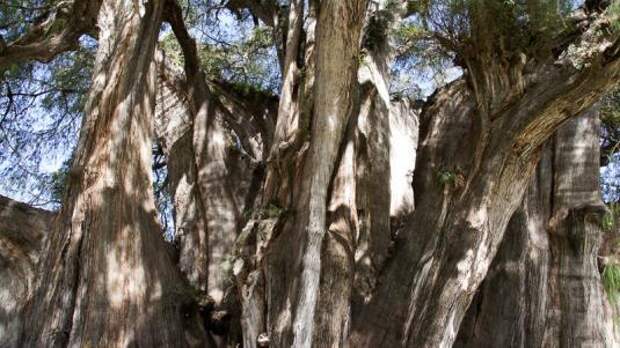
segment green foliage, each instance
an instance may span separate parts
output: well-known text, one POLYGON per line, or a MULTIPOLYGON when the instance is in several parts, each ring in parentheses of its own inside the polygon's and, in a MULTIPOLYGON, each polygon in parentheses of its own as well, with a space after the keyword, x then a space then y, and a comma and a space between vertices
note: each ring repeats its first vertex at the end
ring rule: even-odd
POLYGON ((90 85, 91 72, 93 67, 94 57, 94 48, 80 47, 78 50, 56 60, 51 66, 49 87, 54 92, 45 94, 41 101, 43 107, 48 111, 75 114, 82 114, 85 105, 90 85), (63 106, 62 110, 57 110, 59 105, 63 106))
POLYGON ((603 216, 601 223, 602 227, 605 232, 615 232, 617 227, 617 222, 620 217, 620 204, 616 203, 608 204, 609 211, 603 216))
POLYGON ((238 82, 234 82, 228 85, 231 89, 232 92, 240 96, 251 98, 252 96, 264 94, 265 92, 259 86, 243 81, 238 82))
POLYGON ((400 6, 399 1, 391 0, 387 0, 383 8, 375 12, 374 15, 369 18, 363 41, 364 47, 370 50, 376 49, 382 45, 385 45, 388 41, 388 34, 394 21, 395 21, 397 8, 400 6))
POLYGON ((0 33, 6 42, 11 42, 12 41, 24 33, 37 16, 40 16, 47 6, 41 6, 43 5, 42 1, 30 1, 26 2, 21 0, 4 0, 0 2, 0 33))
MULTIPOLYGON (((617 163, 617 155, 620 150, 620 88, 617 88, 602 99, 600 103, 600 111, 599 115, 601 120, 602 127, 601 136, 601 159, 603 164, 612 163, 617 163)), ((617 192, 619 193, 617 176, 611 173, 611 168, 607 168, 607 175, 602 177, 601 184, 603 192, 604 198, 609 201, 618 199, 617 192)))
POLYGON ((50 179, 50 188, 52 200, 59 204, 61 203, 68 184, 69 173, 71 165, 71 161, 67 159, 59 169, 51 174, 50 179))
POLYGON ((440 170, 437 175, 437 179, 440 184, 441 185, 445 187, 445 186, 454 184, 456 180, 456 175, 454 172, 447 170, 440 170))
POLYGON ((58 185, 59 173, 51 173, 44 166, 67 157, 75 145, 88 90, 90 86, 92 67, 96 45, 92 39, 82 38, 80 47, 76 50, 59 55, 47 64, 32 62, 12 65, 2 73, 0 88, 0 130, 0 190, 6 194, 17 193, 31 204, 57 208, 63 192, 58 185))
POLYGON ((603 217, 602 222, 602 226, 603 230, 607 232, 611 232, 613 230, 615 223, 614 215, 610 212, 607 212, 603 217))
POLYGON ((602 99, 601 103, 600 114, 601 121, 607 126, 612 127, 620 127, 620 86, 614 90, 602 99))
POLYGON ((557 34, 566 28, 565 16, 569 13, 574 4, 571 0, 548 1, 528 0, 439 0, 431 2, 420 15, 426 29, 441 37, 444 42, 459 55, 464 53, 459 51, 473 48, 492 54, 507 52, 524 52, 536 54, 546 53, 550 49, 549 45, 557 34))
POLYGON ((262 218, 268 218, 266 219, 273 218, 277 218, 282 214, 283 214, 285 210, 277 205, 278 204, 270 203, 263 209, 262 214, 262 218))
POLYGON ((256 27, 251 31, 250 35, 242 40, 231 45, 201 45, 199 55, 204 69, 209 77, 216 79, 223 79, 241 84, 250 85, 263 89, 271 87, 269 82, 263 79, 270 74, 269 69, 273 68, 265 59, 269 54, 273 43, 271 37, 271 30, 265 27, 256 27))
MULTIPOLYGON (((209 79, 229 81, 241 88, 263 90, 276 88, 278 83, 274 79, 274 70, 277 66, 273 54, 273 43, 271 29, 264 27, 256 27, 250 30, 249 35, 237 39, 212 41, 208 39, 198 43, 198 56, 203 70, 209 79)), ((172 33, 167 33, 160 41, 160 46, 173 63, 179 67, 183 66, 183 56, 181 48, 172 33)))
POLYGON ((611 18, 610 22, 613 30, 620 30, 620 0, 613 0, 611 4, 609 6, 607 10, 607 15, 611 18))
POLYGON ((408 22, 399 26, 394 30, 393 34, 396 40, 401 43, 412 42, 416 40, 422 39, 428 33, 420 26, 410 22, 408 22))
POLYGON ((164 34, 159 42, 159 46, 165 53, 166 58, 175 65, 180 68, 182 68, 184 63, 184 59, 181 48, 176 38, 172 32, 164 34))
POLYGON ((252 215, 254 212, 255 211, 251 208, 246 207, 243 211, 242 214, 242 218, 247 221, 248 220, 252 217, 252 215))
POLYGON ((609 264, 605 266, 602 274, 602 278, 604 287, 610 302, 617 303, 620 293, 620 266, 613 264, 609 264))

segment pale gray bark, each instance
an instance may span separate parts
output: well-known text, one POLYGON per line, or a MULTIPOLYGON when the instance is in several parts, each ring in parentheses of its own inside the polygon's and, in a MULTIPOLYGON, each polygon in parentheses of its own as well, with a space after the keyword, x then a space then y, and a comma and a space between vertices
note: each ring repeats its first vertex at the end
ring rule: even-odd
POLYGON ((600 226, 600 218, 604 212, 598 188, 599 158, 598 116, 594 110, 567 122, 559 129, 546 146, 540 163, 521 205, 512 218, 501 246, 486 278, 473 301, 460 329, 456 347, 616 347, 610 307, 602 287, 597 264, 599 247, 604 233, 600 226))
POLYGON ((292 323, 293 345, 299 347, 311 347, 312 341, 314 318, 319 288, 321 247, 327 223, 326 214, 328 187, 332 177, 341 141, 350 115, 354 111, 355 86, 361 26, 365 12, 366 1, 323 1, 320 6, 317 24, 317 68, 315 84, 314 105, 311 141, 301 185, 307 185, 302 191, 302 203, 298 205, 305 216, 299 216, 300 222, 299 226, 303 229, 301 248, 301 270, 294 308, 294 315, 292 323))
POLYGON ((340 159, 331 186, 331 195, 328 206, 328 227, 322 244, 321 257, 321 270, 314 331, 312 346, 329 347, 346 347, 351 319, 351 296, 353 287, 355 238, 357 234, 358 222, 356 203, 356 118, 352 118, 341 149, 340 159))
POLYGON ((208 246, 206 223, 203 206, 198 192, 197 179, 197 174, 191 138, 191 117, 187 103, 181 96, 181 81, 180 73, 168 64, 165 57, 158 55, 158 65, 160 69, 156 108, 155 131, 163 150, 167 156, 168 190, 173 200, 174 235, 175 243, 178 249, 178 266, 191 286, 203 294, 207 294, 209 277, 208 246))
MULTIPOLYGON (((386 9, 387 1, 379 1, 371 4, 367 15, 365 33, 363 41, 364 58, 358 72, 358 80, 361 86, 360 105, 358 124, 357 173, 359 182, 357 200, 360 222, 359 234, 356 238, 355 259, 356 264, 355 285, 355 295, 363 298, 369 296, 376 283, 377 274, 388 256, 393 237, 391 229, 392 201, 397 207, 400 194, 412 201, 411 185, 405 185, 404 190, 400 192, 393 191, 392 186, 401 186, 403 178, 392 169, 407 167, 414 160, 415 148, 408 148, 408 141, 397 135, 398 130, 391 127, 409 122, 405 118, 409 117, 408 110, 401 114, 400 102, 391 103, 389 92, 389 72, 392 56, 388 35, 388 31, 399 23, 400 13, 393 14, 396 20, 388 21, 384 18, 386 9), (400 149, 395 147, 399 140, 405 143, 399 143, 400 149), (369 32, 374 34, 368 39, 369 32)), ((417 134, 417 126, 413 131, 417 134)))
POLYGON ((362 346, 400 345, 415 346, 451 346, 456 336, 460 322, 498 247, 511 214, 517 208, 538 158, 538 148, 563 120, 582 111, 593 103, 599 92, 609 87, 620 73, 620 57, 611 42, 594 35, 600 28, 599 18, 595 18, 579 44, 582 50, 596 50, 600 47, 605 53, 591 55, 592 64, 589 69, 576 70, 564 53, 553 65, 545 64, 522 71, 523 77, 513 75, 505 81, 527 85, 522 94, 508 94, 505 108, 491 120, 487 119, 486 112, 478 113, 480 101, 471 94, 463 81, 458 81, 437 92, 422 113, 421 142, 414 179, 416 207, 403 238, 378 290, 368 304, 354 320, 352 341, 362 346), (408 298, 408 306, 395 299, 408 298), (392 319, 384 317, 389 312, 392 319))
POLYGON ((180 265, 193 287, 209 295, 213 301, 218 302, 222 299, 228 278, 227 269, 224 264, 237 236, 240 216, 242 212, 231 184, 227 180, 229 176, 226 161, 230 145, 233 143, 223 126, 222 113, 217 110, 216 99, 210 91, 204 74, 200 69, 195 41, 190 37, 184 25, 180 8, 173 0, 167 3, 167 17, 181 45, 185 59, 185 85, 188 90, 187 97, 177 90, 176 100, 186 100, 184 118, 188 119, 189 133, 182 136, 179 143, 172 144, 170 157, 180 157, 171 161, 171 186, 175 200, 175 212, 177 216, 177 239, 180 251, 180 265))

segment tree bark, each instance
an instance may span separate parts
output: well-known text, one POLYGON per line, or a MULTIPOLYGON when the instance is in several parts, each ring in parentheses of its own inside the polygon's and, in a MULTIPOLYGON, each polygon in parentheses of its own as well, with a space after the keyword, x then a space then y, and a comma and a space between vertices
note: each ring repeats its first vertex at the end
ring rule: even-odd
MULTIPOLYGON (((620 76, 620 48, 617 35, 606 30, 610 21, 597 11, 588 15, 574 32, 569 31, 545 61, 519 52, 492 54, 481 49, 500 45, 501 38, 482 48, 471 42, 461 58, 468 70, 462 78, 437 91, 420 110, 412 100, 391 100, 387 87, 391 57, 387 41, 369 42, 363 37, 391 0, 367 7, 367 1, 292 1, 287 22, 280 24, 276 2, 234 1, 230 6, 246 6, 287 35, 279 47, 283 78, 275 129, 263 103, 258 112, 224 85, 205 80, 195 43, 184 24, 181 9, 173 0, 122 4, 103 0, 98 23, 100 41, 93 86, 63 208, 49 240, 41 269, 48 270, 39 281, 26 324, 33 329, 23 334, 24 346, 132 345, 167 346, 241 344, 245 347, 376 346, 448 347, 453 345, 468 307, 483 311, 490 296, 471 302, 501 244, 512 213, 517 210, 540 157, 540 147, 566 119, 585 110, 620 76), (173 77, 168 87, 174 105, 167 105, 165 94, 159 104, 164 120, 156 132, 169 157, 170 190, 174 198, 178 261, 173 258, 160 236, 153 199, 150 156, 156 84, 153 53, 163 8, 183 51, 185 78, 173 77), (222 316, 234 316, 243 337, 219 329, 214 310, 199 319, 197 302, 208 293, 222 316), (231 335, 221 342, 210 342, 202 325, 212 333, 231 335)), ((606 328, 582 322, 603 306, 596 285, 594 255, 598 247, 596 225, 590 220, 591 196, 565 197, 578 173, 554 177, 549 253, 532 255, 541 264, 528 275, 540 283, 530 291, 539 291, 544 277, 552 284, 547 291, 552 315, 545 323, 560 323, 561 329, 535 332, 529 339, 560 344, 606 343, 606 328), (594 299, 582 309, 571 297, 594 299), (565 201, 589 203, 574 207, 565 201), (579 320, 565 316, 577 311, 579 320), (562 287, 573 289, 568 297, 562 287)), ((565 162, 581 169, 562 149, 555 153, 554 170, 565 162)), ((477 333, 478 321, 460 330, 462 335, 477 333)), ((521 234, 514 243, 525 246, 533 236, 521 234)), ((517 249, 507 256, 523 260, 524 250, 517 249)), ((486 337, 461 338, 466 343, 486 337)))
POLYGON ((527 69, 521 71, 517 64, 502 76, 496 70, 491 81, 477 75, 475 71, 469 71, 464 80, 455 82, 436 93, 422 113, 421 142, 414 178, 417 205, 393 261, 385 272, 382 283, 353 325, 352 344, 363 346, 426 346, 447 347, 453 344, 462 318, 478 286, 483 279, 501 241, 510 216, 518 206, 538 158, 539 147, 565 119, 583 111, 593 103, 600 90, 606 89, 619 73, 620 61, 616 37, 601 40, 595 37, 605 19, 601 17, 593 20, 577 45, 587 52, 608 52, 589 56, 590 66, 578 69, 574 65, 573 48, 562 54, 551 64, 531 61, 527 69), (519 90, 503 94, 501 86, 489 85, 484 88, 469 88, 480 79, 492 84, 499 80, 519 90), (475 94, 495 91, 501 94, 479 98, 475 94))
POLYGON ((19 347, 20 338, 24 329, 23 324, 26 306, 32 298, 35 283, 37 276, 37 264, 41 250, 41 246, 49 233, 49 229, 54 217, 53 213, 40 209, 33 208, 25 204, 0 196, 0 346, 8 348, 19 347))
POLYGON ((198 325, 195 307, 161 235, 153 196, 151 166, 151 148, 156 81, 153 54, 160 25, 163 1, 143 1, 120 4, 113 1, 103 1, 98 18, 99 40, 92 87, 86 107, 82 130, 70 173, 70 183, 40 266, 41 278, 27 322, 29 330, 24 333, 22 344, 29 347, 50 346, 175 346, 198 345, 205 342, 203 329, 198 325))
POLYGON ((358 72, 358 80, 361 86, 360 110, 358 119, 357 174, 357 203, 360 223, 359 232, 355 245, 355 279, 354 292, 355 298, 354 309, 358 308, 372 295, 378 276, 391 253, 398 229, 402 221, 414 210, 414 198, 412 184, 418 141, 418 112, 411 100, 392 100, 389 91, 389 75, 393 57, 388 35, 390 30, 396 27, 400 21, 404 10, 404 2, 380 1, 371 5, 368 11, 363 45, 364 51, 364 59, 358 72))
POLYGON ((599 221, 605 209, 600 199, 598 180, 599 124, 597 112, 593 110, 569 121, 561 127, 545 146, 541 161, 520 207, 510 221, 504 240, 486 278, 475 297, 459 332, 456 347, 481 347, 491 346, 514 347, 549 347, 580 346, 615 347, 610 307, 602 287, 598 269, 598 253, 603 234, 599 221))
POLYGON ((181 21, 180 8, 173 2, 168 2, 168 19, 182 44, 183 52, 188 58, 185 67, 186 75, 193 78, 185 79, 164 59, 160 62, 161 79, 165 87, 158 104, 158 132, 168 157, 169 188, 173 198, 175 225, 175 242, 179 255, 178 265, 200 299, 202 314, 218 344, 234 344, 239 333, 238 322, 239 301, 234 291, 232 272, 233 245, 246 221, 251 214, 259 194, 264 176, 264 157, 271 144, 273 133, 274 97, 260 92, 243 95, 232 91, 230 86, 222 82, 204 80, 204 75, 198 65, 194 41, 181 21), (206 144, 207 148, 203 148, 200 155, 195 154, 195 145, 206 144), (208 124, 195 123, 198 115, 208 124), (200 192, 205 192, 208 199, 204 202, 200 192), (203 173, 203 180, 198 180, 199 171, 203 173), (186 93, 188 87, 193 93, 186 93))
POLYGON ((47 62, 63 52, 77 48, 79 44, 79 38, 84 34, 96 35, 96 26, 97 18, 102 0, 74 0, 55 4, 50 11, 46 11, 45 17, 30 26, 27 31, 14 41, 7 43, 0 37, 0 41, 5 44, 0 44, 0 72, 14 64, 32 60, 47 62))

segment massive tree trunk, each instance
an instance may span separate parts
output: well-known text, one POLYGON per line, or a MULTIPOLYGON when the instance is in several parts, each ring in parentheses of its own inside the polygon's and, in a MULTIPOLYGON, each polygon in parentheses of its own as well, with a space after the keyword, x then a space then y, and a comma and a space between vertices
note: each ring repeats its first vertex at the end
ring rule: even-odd
POLYGON ((54 214, 43 210, 30 207, 25 204, 0 196, 0 347, 13 348, 19 347, 20 338, 23 330, 24 311, 33 294, 34 286, 37 276, 37 264, 41 250, 41 246, 49 233, 49 227, 53 220, 54 214))
POLYGON ((81 134, 70 172, 69 185, 63 201, 63 205, 49 238, 40 267, 39 284, 27 322, 22 344, 29 347, 50 346, 180 346, 204 343, 204 332, 196 323, 195 307, 160 232, 152 189, 151 152, 156 75, 153 54, 160 25, 163 1, 139 1, 128 3, 104 0, 98 17, 99 41, 91 90, 87 104, 81 134))
MULTIPOLYGON (((230 1, 229 6, 247 6, 283 37, 277 40, 283 79, 275 128, 272 124, 270 102, 254 104, 227 90, 227 86, 207 81, 179 7, 173 0, 121 4, 103 0, 98 21, 99 45, 92 89, 63 207, 44 250, 38 283, 21 344, 32 346, 129 345, 149 346, 222 345, 264 346, 449 347, 454 343, 463 318, 499 247, 513 241, 503 235, 533 176, 542 145, 565 120, 586 110, 620 75, 620 51, 617 37, 605 31, 609 23, 599 12, 572 20, 578 30, 565 34, 549 60, 501 50, 501 37, 479 48, 473 41, 460 57, 467 69, 463 77, 436 92, 420 110, 412 100, 391 100, 388 92, 391 57, 386 33, 405 9, 401 1, 397 16, 384 18, 392 1, 295 1, 279 9, 276 2, 230 1), (178 261, 169 252, 159 233, 153 200, 150 157, 156 85, 153 53, 164 5, 166 18, 183 49, 185 78, 159 70, 165 86, 159 101, 157 135, 168 157, 169 187, 174 200, 178 261), (199 322, 197 300, 210 307, 201 313, 208 332, 230 336, 209 342, 199 322), (221 328, 223 317, 236 323, 221 328)), ((545 292, 553 315, 544 322, 552 325, 548 331, 522 334, 531 342, 555 345, 607 342, 607 328, 583 322, 603 305, 596 272, 597 228, 590 218, 592 182, 585 179, 589 196, 566 198, 579 174, 562 175, 566 149, 560 143, 555 155, 553 192, 554 208, 547 213, 554 231, 548 238, 549 254, 535 256, 538 268, 533 271, 542 286, 544 272, 551 285, 545 292), (578 319, 564 314, 577 311, 578 319)), ((476 335, 479 321, 462 329, 460 344, 487 345, 507 337, 476 335)), ((483 296, 475 301, 481 322, 495 314, 483 314, 493 296, 483 296)), ((524 204, 532 204, 542 190, 530 191, 524 204)), ((522 233, 516 245, 522 246, 531 235, 522 233)), ((575 139, 575 134, 565 134, 557 139, 575 139)))
POLYGON ((402 239, 371 300, 353 320, 352 344, 362 346, 421 346, 450 347, 455 339, 462 319, 499 246, 510 217, 518 206, 538 160, 540 146, 564 120, 581 112, 593 103, 599 89, 605 89, 618 78, 620 63, 617 41, 609 42, 597 35, 604 19, 594 18, 578 41, 552 62, 521 56, 524 60, 507 67, 483 56, 464 57, 475 61, 482 71, 469 70, 464 79, 455 82, 437 92, 421 114, 421 141, 414 178, 416 208, 404 231, 399 235, 402 239), (577 52, 602 52, 588 55, 589 65, 576 67, 577 52))
POLYGON ((501 346, 506 347, 574 347, 578 346, 615 347, 610 308, 600 280, 598 265, 598 252, 603 236, 601 221, 604 207, 600 199, 598 180, 599 172, 598 156, 599 148, 598 115, 593 111, 566 122, 547 143, 539 165, 521 205, 512 218, 499 251, 462 324, 456 346, 461 347, 501 346))
POLYGON ((201 312, 210 332, 218 336, 217 341, 235 343, 238 335, 239 302, 233 290, 232 266, 233 246, 248 218, 251 214, 260 191, 264 173, 263 157, 271 145, 276 99, 266 93, 254 92, 247 95, 231 90, 231 86, 215 81, 206 81, 199 64, 196 44, 189 34, 182 20, 181 10, 176 3, 169 1, 165 18, 171 25, 181 45, 185 59, 184 69, 186 78, 181 77, 174 67, 168 64, 165 57, 160 58, 160 75, 164 88, 158 104, 158 135, 168 158, 167 165, 170 191, 173 199, 175 227, 175 242, 179 255, 178 265, 194 290, 201 305, 201 312))

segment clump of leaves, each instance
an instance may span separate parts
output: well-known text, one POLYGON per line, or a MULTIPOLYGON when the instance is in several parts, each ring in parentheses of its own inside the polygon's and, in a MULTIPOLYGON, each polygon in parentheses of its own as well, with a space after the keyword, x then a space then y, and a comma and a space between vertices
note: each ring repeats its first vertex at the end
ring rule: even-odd
POLYGON ((216 79, 221 79, 247 86, 252 86, 259 89, 272 89, 276 87, 272 79, 277 66, 272 50, 273 44, 271 30, 264 27, 255 27, 247 38, 237 42, 225 43, 211 43, 200 45, 199 56, 202 66, 209 78, 216 79))
POLYGON ((609 264, 605 266, 602 274, 603 284, 606 292, 609 299, 611 303, 617 303, 620 292, 620 266, 615 264, 609 264))
POLYGON ((613 232, 617 226, 617 221, 620 216, 620 204, 609 204, 609 211, 603 216, 602 221, 602 227, 604 231, 609 232, 613 232))
POLYGON ((388 0, 383 8, 376 11, 373 16, 370 17, 365 32, 363 42, 364 47, 370 50, 373 50, 387 43, 387 35, 396 18, 396 14, 400 5, 398 1, 388 0))
POLYGON ((440 184, 445 187, 445 186, 454 184, 456 179, 456 174, 453 172, 449 170, 440 170, 437 175, 437 179, 440 184))
POLYGON ((243 219, 247 221, 248 220, 251 218, 254 211, 252 208, 245 208, 242 213, 242 215, 243 219))
POLYGON ((0 109, 3 115, 0 119, 0 127, 2 134, 0 145, 0 190, 9 194, 18 194, 30 204, 54 209, 58 207, 63 190, 53 183, 60 181, 60 173, 52 173, 43 165, 62 158, 68 158, 76 142, 88 89, 89 89, 96 42, 86 37, 81 37, 79 47, 76 51, 63 53, 46 64, 35 62, 14 65, 0 73, 0 109))
POLYGON ((166 58, 170 61, 176 66, 182 68, 184 63, 184 59, 181 48, 174 34, 170 32, 166 34, 161 38, 159 43, 160 47, 165 53, 166 58))
POLYGON ((610 18, 611 18, 610 22, 613 30, 620 30, 620 1, 616 0, 614 0, 609 6, 607 10, 607 12, 610 18))
POLYGON ((602 225, 603 229, 607 232, 609 232, 613 229, 614 223, 614 219, 612 213, 609 212, 605 214, 602 220, 602 225))
POLYGON ((69 172, 71 165, 70 159, 65 161, 61 167, 55 172, 51 174, 50 181, 51 179, 50 186, 52 200, 58 203, 61 203, 68 183, 69 172))
POLYGON ((616 88, 610 93, 604 97, 601 101, 600 114, 601 120, 606 126, 611 127, 620 127, 620 88, 616 88))
POLYGON ((263 210, 261 214, 263 218, 276 218, 280 216, 284 211, 284 209, 273 203, 269 203, 263 210))

